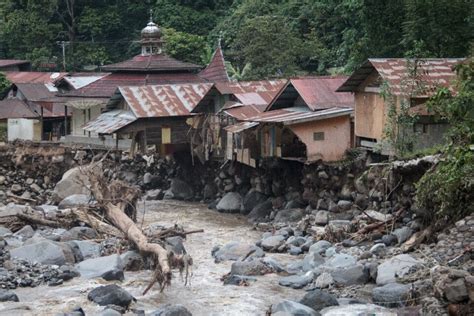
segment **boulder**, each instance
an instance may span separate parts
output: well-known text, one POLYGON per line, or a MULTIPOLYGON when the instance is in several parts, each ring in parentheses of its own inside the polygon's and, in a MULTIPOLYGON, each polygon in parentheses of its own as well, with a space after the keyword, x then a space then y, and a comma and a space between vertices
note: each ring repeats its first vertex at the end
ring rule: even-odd
POLYGON ((302 264, 302 268, 304 272, 310 271, 324 264, 325 260, 324 259, 320 254, 313 252, 309 252, 304 258, 302 264))
POLYGON ((274 259, 269 257, 265 257, 261 259, 262 262, 273 271, 277 273, 284 272, 285 270, 285 268, 278 262, 274 259))
POLYGON ((217 205, 216 208, 219 212, 227 212, 231 213, 240 212, 242 205, 242 198, 240 194, 236 192, 227 192, 222 198, 217 205))
POLYGON ((182 180, 175 178, 171 181, 170 189, 175 199, 184 200, 191 200, 194 196, 194 192, 191 186, 182 180))
POLYGON ((340 253, 342 254, 336 254, 329 259, 324 265, 327 269, 344 268, 349 267, 354 265, 357 263, 357 259, 354 257, 348 254, 344 254, 340 253))
POLYGON ((292 222, 297 222, 301 220, 304 216, 304 210, 300 209, 285 209, 278 211, 279 212, 275 215, 274 222, 278 223, 279 222, 285 223, 292 222))
POLYGON ((413 230, 410 228, 406 226, 404 226, 404 227, 396 229, 391 233, 396 236, 398 244, 402 244, 403 243, 409 239, 413 233, 413 230))
POLYGON ((444 292, 445 295, 447 300, 452 303, 459 303, 469 299, 469 294, 465 283, 464 278, 459 278, 445 285, 444 292))
POLYGON ((316 311, 320 311, 322 309, 327 307, 339 305, 337 298, 333 295, 325 291, 316 289, 307 292, 304 297, 298 302, 309 307, 316 311))
POLYGON ((42 264, 49 265, 63 265, 67 263, 67 259, 62 247, 57 243, 46 240, 36 243, 19 247, 11 250, 9 255, 13 258, 16 258, 26 260, 30 262, 38 262, 42 264))
POLYGON ((380 305, 392 308, 405 306, 410 296, 410 285, 395 283, 389 283, 383 286, 374 288, 372 291, 372 299, 374 303, 380 305))
POLYGON ((65 209, 78 207, 87 206, 91 204, 91 198, 89 195, 81 194, 74 194, 72 195, 65 197, 67 198, 62 199, 58 206, 59 209, 65 209))
POLYGON ((119 270, 123 270, 123 263, 119 255, 113 253, 113 255, 102 257, 89 259, 81 262, 75 265, 76 269, 78 270, 82 277, 87 278, 95 278, 100 277, 107 273, 111 271, 119 270))
POLYGON ((91 165, 87 166, 82 166, 73 168, 64 173, 61 180, 57 183, 54 189, 53 194, 54 199, 57 203, 61 201, 67 197, 76 194, 84 194, 90 196, 90 185, 89 180, 86 174, 85 169, 91 168, 91 165))
POLYGON ((312 245, 310 247, 308 251, 311 253, 323 254, 326 250, 327 249, 331 247, 333 245, 329 242, 324 240, 320 240, 318 241, 312 245))
POLYGON ((260 192, 259 192, 254 189, 251 189, 245 196, 243 200, 243 207, 241 211, 241 214, 247 215, 248 214, 258 205, 266 201, 268 197, 260 192))
POLYGON ((87 295, 88 300, 92 301, 99 305, 104 306, 111 305, 115 305, 127 308, 131 302, 136 300, 132 295, 117 285, 111 284, 112 285, 101 286, 94 289, 87 295))
POLYGON ((97 238, 97 233, 94 229, 87 227, 81 227, 77 226, 72 228, 61 235, 61 241, 69 241, 85 239, 93 239, 97 238))
POLYGON ((266 251, 275 251, 284 243, 286 238, 284 236, 280 235, 275 235, 263 239, 261 242, 261 247, 266 251))
POLYGON ((377 273, 376 283, 379 285, 383 285, 396 282, 396 277, 401 277, 409 272, 410 268, 415 267, 421 264, 421 262, 409 255, 405 254, 400 254, 385 261, 378 266, 377 273))
POLYGON ((346 211, 350 210, 352 206, 352 202, 350 201, 344 200, 340 200, 339 202, 338 200, 337 206, 340 211, 346 211))
POLYGON ((319 313, 313 309, 305 305, 289 300, 284 300, 279 303, 271 305, 271 310, 272 316, 319 316, 319 313))
POLYGON ((324 272, 317 277, 314 283, 314 286, 317 288, 322 289, 327 288, 334 284, 334 280, 330 273, 324 272))
POLYGON ((183 244, 184 240, 181 236, 172 236, 174 237, 169 237, 165 239, 166 245, 165 245, 167 250, 171 251, 176 255, 182 255, 186 253, 186 251, 183 244))
POLYGON ((321 211, 317 211, 315 215, 314 222, 316 225, 320 225, 323 226, 328 224, 329 220, 329 212, 324 210, 319 210, 321 211))
POLYGON ((366 284, 369 280, 369 271, 361 264, 355 264, 355 265, 344 267, 338 267, 331 269, 330 273, 334 280, 336 284, 343 285, 366 284))
POLYGON ((104 280, 109 281, 115 281, 113 280, 120 281, 124 281, 125 277, 124 278, 124 273, 122 269, 113 269, 115 270, 110 270, 102 274, 101 276, 104 280))
POLYGON ((348 305, 334 306, 325 308, 320 311, 321 316, 325 316, 358 315, 367 315, 388 316, 398 316, 397 312, 393 312, 383 307, 377 305, 371 304, 350 304, 348 305))
POLYGON ((80 261, 88 259, 100 257, 101 255, 102 247, 101 245, 91 241, 83 240, 76 240, 68 242, 77 253, 75 253, 75 256, 81 258, 80 260, 76 260, 76 261, 80 261))
POLYGON ((9 301, 19 302, 19 299, 17 295, 13 292, 9 290, 1 289, 0 290, 0 302, 4 302, 9 301))
POLYGON ((0 226, 0 237, 4 237, 6 235, 12 234, 11 230, 2 226, 0 226))
POLYGON ((148 200, 162 200, 164 196, 164 192, 160 189, 156 189, 154 190, 150 190, 146 192, 145 199, 148 200))
POLYGON ((136 271, 140 270, 144 268, 145 264, 142 257, 137 251, 128 251, 120 255, 120 257, 122 261, 123 267, 125 271, 136 271))
POLYGON ((260 260, 253 260, 251 261, 237 261, 233 263, 232 264, 230 273, 236 275, 251 276, 260 275, 264 275, 272 272, 272 269, 270 268, 260 260))
POLYGON ((35 232, 33 228, 29 225, 27 225, 25 226, 13 234, 13 236, 20 238, 22 240, 26 240, 34 236, 35 232))
POLYGON ((248 258, 263 257, 264 253, 261 248, 254 245, 247 244, 236 242, 231 242, 221 247, 215 248, 212 253, 216 263, 229 260, 235 261, 241 259, 245 257, 250 253, 252 254, 248 258))
POLYGON ((192 315, 184 306, 179 304, 175 305, 172 305, 168 304, 161 307, 157 310, 151 313, 150 316, 192 316, 192 315))
POLYGON ((302 275, 293 275, 281 278, 279 281, 279 285, 284 286, 290 287, 296 289, 300 289, 304 287, 313 281, 313 279, 314 275, 312 271, 308 271, 308 272, 302 275))
POLYGON ((245 286, 249 285, 250 282, 256 282, 257 280, 255 277, 238 275, 231 274, 224 277, 224 285, 228 285, 245 286))

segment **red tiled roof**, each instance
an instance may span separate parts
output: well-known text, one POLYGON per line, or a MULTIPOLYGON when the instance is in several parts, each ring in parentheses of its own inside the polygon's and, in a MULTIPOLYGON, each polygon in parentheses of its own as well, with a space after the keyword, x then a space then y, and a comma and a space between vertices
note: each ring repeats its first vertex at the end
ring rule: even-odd
POLYGON ((417 83, 422 83, 423 89, 416 94, 420 97, 427 97, 433 94, 436 89, 441 86, 453 89, 453 81, 456 77, 453 67, 465 59, 449 58, 440 58, 420 59, 416 60, 408 60, 413 66, 409 65, 407 59, 399 58, 392 58, 382 59, 377 58, 368 60, 347 79, 337 90, 341 92, 351 92, 356 91, 366 78, 375 71, 379 74, 382 80, 387 82, 391 93, 395 95, 410 94, 410 90, 412 90, 417 83), (408 73, 408 69, 415 66, 417 67, 417 78, 411 80, 408 73))
POLYGON ((53 83, 63 78, 68 73, 62 73, 40 72, 5 72, 6 77, 10 82, 14 84, 23 83, 53 83))
POLYGON ((5 67, 14 66, 16 65, 29 64, 30 62, 26 60, 22 60, 8 59, 0 59, 0 68, 5 67))
POLYGON ((34 112, 26 103, 18 99, 5 99, 0 101, 0 119, 17 118, 35 118, 39 117, 39 114, 34 112))
POLYGON ((229 82, 230 80, 226 69, 225 62, 222 50, 220 46, 218 46, 212 57, 211 61, 206 68, 202 70, 198 75, 211 82, 229 82))
POLYGON ((191 63, 179 61, 165 54, 159 54, 157 55, 152 55, 146 56, 138 55, 129 60, 117 63, 104 66, 101 68, 105 71, 109 71, 113 72, 120 71, 134 71, 145 72, 158 71, 156 72, 165 71, 193 71, 198 70, 202 67, 191 63))
POLYGON ((163 73, 161 74, 157 73, 153 74, 139 73, 112 73, 80 89, 68 92, 63 95, 70 97, 104 98, 110 98, 119 86, 140 86, 165 84, 188 83, 197 83, 204 82, 204 79, 200 78, 197 74, 191 73, 163 73))
POLYGON ((129 87, 119 87, 119 91, 137 118, 159 117, 180 116, 188 116, 192 110, 202 99, 214 84, 208 83, 201 83, 199 84, 186 84, 164 85, 129 87))
POLYGON ((331 77, 326 76, 322 77, 312 77, 293 79, 289 80, 303 100, 308 106, 313 111, 335 107, 354 107, 354 96, 350 93, 337 93, 336 91, 339 86, 346 81, 348 77, 343 76, 339 77, 331 77))

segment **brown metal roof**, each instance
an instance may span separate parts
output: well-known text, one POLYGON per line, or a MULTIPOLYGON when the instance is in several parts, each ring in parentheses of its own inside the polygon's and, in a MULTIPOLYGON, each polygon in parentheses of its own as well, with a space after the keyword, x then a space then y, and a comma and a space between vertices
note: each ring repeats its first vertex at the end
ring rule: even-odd
POLYGON ((23 83, 54 83, 62 78, 68 74, 64 73, 57 72, 53 73, 49 72, 5 72, 6 77, 10 82, 14 84, 23 83))
POLYGON ((251 105, 242 105, 238 106, 236 105, 232 105, 234 106, 228 108, 224 110, 224 113, 238 120, 246 120, 257 115, 261 113, 265 110, 265 106, 251 105))
POLYGON ((0 101, 0 119, 17 118, 38 118, 39 114, 34 112, 26 103, 21 100, 17 99, 5 99, 0 101))
POLYGON ((264 103, 266 105, 270 104, 272 100, 276 97, 279 92, 286 84, 287 80, 263 80, 261 81, 249 81, 221 83, 216 83, 215 85, 218 91, 222 94, 232 94, 236 96, 241 103, 248 105, 252 103, 252 97, 257 105, 264 103))
POLYGON ((247 119, 247 121, 266 123, 284 123, 285 125, 289 125, 307 122, 312 121, 321 120, 339 116, 350 115, 354 112, 352 108, 333 108, 317 111, 310 111, 306 109, 302 108, 294 108, 289 108, 270 111, 261 113, 256 116, 247 119))
POLYGON ((186 116, 191 115, 191 111, 203 98, 208 91, 212 88, 213 84, 207 83, 201 83, 199 84, 185 84, 165 85, 130 87, 119 87, 119 91, 137 118, 158 117, 181 116, 186 116))
POLYGON ((86 123, 83 127, 84 130, 101 134, 111 134, 137 120, 137 119, 133 113, 129 111, 117 110, 113 110, 108 112, 103 113, 93 120, 86 123))
MULTIPOLYGON (((337 90, 340 92, 355 92, 367 77, 375 71, 379 74, 382 80, 388 83, 391 93, 395 95, 407 94, 416 83, 410 81, 408 72, 411 67, 407 62, 407 59, 397 58, 377 59, 368 60, 347 79, 337 90)), ((418 97, 424 97, 432 95, 437 88, 441 86, 450 88, 454 88, 452 82, 456 77, 453 67, 464 60, 455 58, 434 58, 430 59, 420 59, 416 61, 417 71, 417 76, 416 81, 421 82, 424 86, 423 92, 418 93, 418 97)), ((415 65, 414 59, 409 61, 415 65)))
POLYGON ((6 59, 0 59, 0 68, 4 67, 8 67, 17 65, 30 64, 30 61, 24 60, 6 59))
POLYGON ((242 122, 224 127, 224 131, 225 130, 232 133, 238 133, 250 128, 251 128, 256 126, 260 124, 256 122, 242 122))
POLYGON ((189 72, 190 71, 195 71, 201 69, 201 66, 186 62, 182 62, 164 54, 160 54, 156 55, 150 55, 146 56, 138 55, 128 60, 121 62, 104 66, 101 68, 105 71, 110 72, 126 71, 141 72, 148 72, 179 71, 189 72))
POLYGON ((336 91, 338 87, 346 81, 348 77, 344 76, 336 77, 321 76, 323 77, 310 77, 293 79, 289 80, 303 100, 308 106, 313 111, 335 107, 354 107, 354 96, 350 93, 337 93, 336 91))
POLYGON ((202 70, 199 74, 199 76, 211 82, 228 82, 230 81, 225 64, 225 62, 222 50, 220 46, 218 46, 212 57, 211 61, 206 68, 202 70))

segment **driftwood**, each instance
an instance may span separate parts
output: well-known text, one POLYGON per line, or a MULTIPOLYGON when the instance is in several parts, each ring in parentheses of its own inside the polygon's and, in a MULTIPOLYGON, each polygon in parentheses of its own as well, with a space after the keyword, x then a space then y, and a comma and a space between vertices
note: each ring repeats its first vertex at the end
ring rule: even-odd
POLYGON ((355 233, 355 235, 357 235, 362 236, 375 230, 381 228, 386 225, 394 223, 400 218, 404 211, 403 207, 402 209, 398 210, 394 215, 393 218, 385 221, 381 221, 367 225, 362 228, 355 233))

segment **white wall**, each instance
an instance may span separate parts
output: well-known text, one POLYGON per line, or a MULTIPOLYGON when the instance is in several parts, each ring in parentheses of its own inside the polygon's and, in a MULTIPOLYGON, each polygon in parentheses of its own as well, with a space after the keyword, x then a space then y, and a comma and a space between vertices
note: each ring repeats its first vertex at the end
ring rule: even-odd
MULTIPOLYGON (((83 130, 82 126, 86 123, 97 118, 101 114, 102 108, 101 106, 94 106, 89 109, 83 110, 82 109, 72 108, 72 121, 71 136, 84 136, 88 137, 89 133, 83 130)), ((90 137, 98 137, 97 133, 90 133, 90 137)))
POLYGON ((40 141, 41 139, 41 123, 39 120, 31 119, 8 119, 8 141, 13 141, 17 139, 25 140, 40 141))

